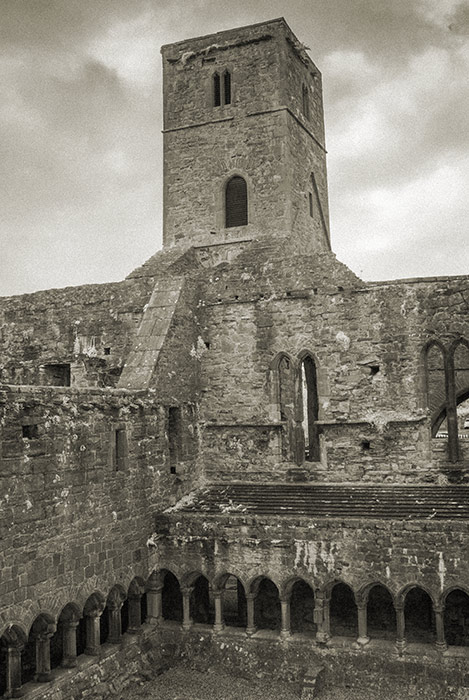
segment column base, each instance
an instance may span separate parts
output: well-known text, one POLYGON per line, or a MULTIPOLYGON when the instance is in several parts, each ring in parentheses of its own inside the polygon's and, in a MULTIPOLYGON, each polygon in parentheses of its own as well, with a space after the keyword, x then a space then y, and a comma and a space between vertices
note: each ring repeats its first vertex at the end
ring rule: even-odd
POLYGON ((193 625, 193 623, 191 622, 187 623, 183 623, 182 626, 182 630, 186 632, 190 631, 192 629, 193 625))
POLYGON ((49 682, 52 680, 52 676, 50 671, 48 672, 41 672, 36 675, 36 681, 40 683, 44 683, 49 682))
POLYGON ((251 636, 255 634, 257 632, 257 628, 253 627, 247 627, 246 630, 246 634, 247 636, 251 636))
POLYGON ((225 627, 224 623, 215 623, 213 626, 213 632, 214 634, 218 634, 224 631, 225 627))
POLYGON ((291 638, 291 631, 287 630, 281 630, 280 633, 280 639, 284 641, 286 641, 291 638))
POLYGON ((324 646, 328 643, 330 639, 330 635, 327 632, 319 631, 316 634, 316 641, 319 645, 324 646))
POLYGON ((85 647, 84 652, 82 652, 86 655, 93 656, 99 656, 99 647, 85 647))
POLYGON ((147 616, 145 622, 145 624, 148 624, 152 626, 156 626, 160 625, 162 619, 161 617, 147 616))
POLYGON ((75 657, 64 657, 62 661, 62 667, 67 668, 75 668, 77 665, 77 658, 75 657))
POLYGON ((364 637, 358 637, 356 641, 358 645, 362 646, 362 647, 367 645, 370 641, 370 638, 366 636, 362 636, 364 637))
POLYGON ((407 645, 405 640, 397 640, 395 646, 398 656, 402 656, 404 653, 407 645))
POLYGON ((21 689, 23 688, 13 688, 11 691, 11 697, 14 698, 19 698, 24 696, 24 691, 21 689))
POLYGON ((447 651, 448 647, 447 643, 445 642, 436 642, 435 644, 435 648, 436 648, 438 652, 443 653, 447 651))
POLYGON ((122 637, 107 637, 109 638, 105 641, 108 643, 115 645, 120 645, 122 641, 122 637))

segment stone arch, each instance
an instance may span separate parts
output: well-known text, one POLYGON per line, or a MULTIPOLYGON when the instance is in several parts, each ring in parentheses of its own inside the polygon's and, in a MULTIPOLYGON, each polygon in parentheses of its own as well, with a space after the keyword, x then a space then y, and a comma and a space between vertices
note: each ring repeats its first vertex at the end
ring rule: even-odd
POLYGON ((192 581, 190 586, 192 589, 190 596, 190 617, 195 623, 204 624, 213 624, 214 620, 214 607, 212 591, 207 577, 204 574, 200 573, 187 578, 192 581))
POLYGON ((135 576, 130 583, 127 592, 127 608, 128 620, 127 631, 134 633, 138 630, 147 617, 147 598, 145 581, 139 576, 135 576))
POLYGON ((173 620, 181 623, 183 619, 183 606, 180 579, 170 570, 166 568, 158 571, 158 576, 162 584, 162 616, 164 620, 173 620))
POLYGON ((28 640, 24 647, 22 654, 21 675, 23 683, 33 680, 44 682, 50 680, 50 637, 54 634, 56 627, 54 618, 50 613, 44 612, 40 612, 32 623, 28 633, 28 640))
POLYGON ((122 611, 123 605, 127 597, 125 589, 122 584, 114 584, 111 588, 106 599, 106 605, 100 617, 100 643, 103 644, 107 642, 114 643, 118 643, 122 633, 122 611))
POLYGON ((469 646, 469 590, 463 586, 453 586, 445 591, 442 598, 444 602, 444 620, 445 640, 449 646, 469 646))
POLYGON ((447 391, 447 353, 445 348, 441 342, 435 339, 427 341, 422 351, 423 356, 422 361, 424 369, 424 393, 426 398, 425 405, 430 410, 432 436, 436 436, 439 428, 446 415, 447 391))
POLYGON ((247 626, 247 613, 246 590, 243 580, 235 573, 225 572, 216 576, 213 582, 213 592, 221 594, 222 606, 222 615, 225 626, 244 628, 247 626))
POLYGON ((358 614, 356 600, 354 591, 351 585, 342 580, 337 580, 328 585, 330 628, 331 635, 335 636, 356 637, 358 633, 358 614))
POLYGON ((289 578, 282 588, 282 598, 286 596, 289 600, 290 610, 290 624, 292 633, 316 633, 317 627, 314 619, 315 601, 315 595, 313 586, 302 577, 296 576, 289 578))
POLYGON ((79 606, 72 601, 64 606, 57 619, 57 628, 50 640, 50 656, 51 668, 55 668, 61 665, 67 665, 67 660, 65 659, 66 653, 66 636, 69 629, 76 635, 76 631, 80 620, 82 616, 79 606))
POLYGON ((367 619, 367 631, 369 637, 395 640, 397 633, 397 620, 395 602, 394 596, 391 590, 381 582, 377 582, 369 584, 366 597, 367 619))
POLYGON ((281 626, 281 609, 279 589, 276 583, 270 577, 263 575, 259 575, 250 583, 250 591, 254 596, 254 618, 255 628, 262 629, 280 630, 281 626))
POLYGON ((2 696, 8 691, 8 697, 17 697, 22 683, 21 678, 21 669, 20 658, 21 651, 27 642, 28 637, 21 626, 14 624, 9 624, 4 630, 0 638, 0 696, 2 696))
POLYGON ((432 593, 423 585, 416 583, 411 583, 406 586, 399 592, 398 601, 402 603, 404 611, 405 629, 405 636, 407 641, 412 642, 433 643, 436 639, 436 627, 434 610, 435 604, 435 599, 432 593))

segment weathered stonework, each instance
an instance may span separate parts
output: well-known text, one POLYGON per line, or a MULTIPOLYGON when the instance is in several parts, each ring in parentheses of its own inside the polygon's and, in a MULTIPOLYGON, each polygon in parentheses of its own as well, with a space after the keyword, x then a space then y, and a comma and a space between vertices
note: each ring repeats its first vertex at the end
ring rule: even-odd
POLYGON ((469 431, 461 408, 469 396, 469 277, 435 278, 365 283, 336 259, 329 246, 327 191, 320 74, 282 19, 164 46, 165 180, 164 248, 120 283, 48 291, 0 300, 0 524, 2 535, 0 594, 0 692, 15 698, 22 690, 53 700, 107 697, 144 669, 160 669, 171 655, 204 666, 211 657, 237 673, 269 673, 304 686, 304 698, 320 676, 327 685, 366 682, 378 689, 416 684, 428 697, 459 698, 468 686, 469 586, 467 487, 469 480, 469 431), (226 186, 232 175, 244 180, 248 199, 229 203, 226 186), (225 206, 248 220, 246 225, 226 226, 225 206), (224 496, 241 483, 245 499, 224 496), (120 680, 110 678, 125 664, 120 680))

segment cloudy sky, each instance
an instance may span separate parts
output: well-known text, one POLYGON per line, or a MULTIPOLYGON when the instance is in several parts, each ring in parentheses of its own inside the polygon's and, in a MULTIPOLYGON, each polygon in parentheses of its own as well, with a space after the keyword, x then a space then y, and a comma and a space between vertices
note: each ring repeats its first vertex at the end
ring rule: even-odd
POLYGON ((160 45, 181 39, 282 16, 306 45, 324 77, 332 240, 336 255, 365 279, 384 279, 413 276, 469 274, 469 3, 456 0, 239 0, 235 2, 202 0, 0 0, 0 295, 9 295, 45 288, 121 279, 161 247, 162 196, 161 75, 160 45))

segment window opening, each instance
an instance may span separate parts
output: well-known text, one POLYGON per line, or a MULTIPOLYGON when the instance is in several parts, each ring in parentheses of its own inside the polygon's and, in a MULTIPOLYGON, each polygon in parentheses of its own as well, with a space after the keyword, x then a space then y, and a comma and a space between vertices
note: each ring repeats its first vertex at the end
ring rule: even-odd
POLYGON ((305 439, 305 461, 315 462, 320 460, 319 437, 319 432, 317 424, 318 419, 319 407, 317 389, 317 380, 315 363, 311 357, 306 356, 301 364, 301 376, 303 407, 303 427, 305 439))
POLYGON ((303 84, 302 89, 302 110, 304 115, 308 120, 310 116, 309 107, 309 95, 307 86, 303 84))
POLYGON ((114 467, 116 471, 120 471, 124 469, 126 457, 127 447, 126 432, 125 428, 119 428, 114 430, 114 467))
POLYGON ((224 80, 224 104, 227 105, 231 104, 231 75, 229 71, 225 71, 223 76, 224 80))
POLYGON ((221 105, 221 86, 220 75, 216 72, 213 77, 213 103, 215 107, 221 105))
POLYGON ((36 424, 30 424, 26 425, 22 425, 22 437, 28 439, 28 440, 37 439, 39 438, 38 425, 36 424))
POLYGON ((312 192, 309 192, 309 211, 310 217, 313 217, 314 215, 313 199, 313 195, 312 192))
POLYGON ((277 587, 270 579, 263 578, 259 585, 257 595, 255 599, 255 628, 264 629, 280 630, 281 624, 281 607, 279 595, 277 587))
POLYGON ((47 364, 42 367, 44 372, 43 376, 45 385, 54 386, 70 386, 71 380, 70 363, 55 363, 53 364, 47 364))
POLYGON ((225 192, 225 215, 226 219, 225 224, 226 228, 247 225, 248 221, 248 208, 247 185, 245 180, 240 176, 234 176, 227 182, 225 192))
POLYGON ((168 414, 168 433, 169 453, 170 473, 176 473, 176 468, 181 456, 181 411, 180 407, 169 407, 168 414))
POLYGON ((109 347, 104 347, 104 355, 110 355, 111 353, 111 348, 109 347))

